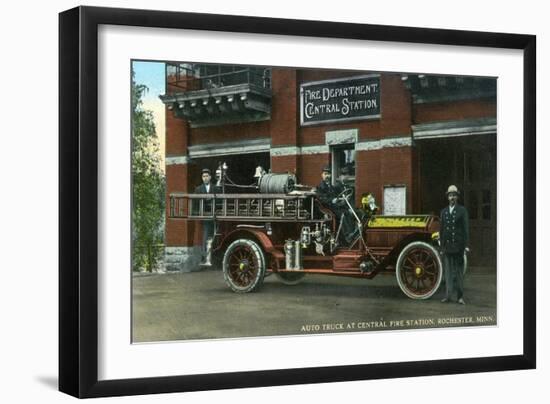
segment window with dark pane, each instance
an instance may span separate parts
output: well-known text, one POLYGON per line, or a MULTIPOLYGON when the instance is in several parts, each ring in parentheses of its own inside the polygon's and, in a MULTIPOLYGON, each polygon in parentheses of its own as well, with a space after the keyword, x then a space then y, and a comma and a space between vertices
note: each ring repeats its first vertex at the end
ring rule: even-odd
POLYGON ((355 150, 353 144, 348 144, 350 145, 336 146, 332 147, 332 159, 333 181, 339 180, 352 187, 355 185, 355 150))

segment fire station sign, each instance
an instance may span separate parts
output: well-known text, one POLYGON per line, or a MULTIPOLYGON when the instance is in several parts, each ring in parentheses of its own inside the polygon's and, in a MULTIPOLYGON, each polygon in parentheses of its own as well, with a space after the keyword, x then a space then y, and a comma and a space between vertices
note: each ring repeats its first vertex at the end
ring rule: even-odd
POLYGON ((367 75, 342 79, 311 82, 302 84, 300 88, 301 114, 301 125, 305 126, 320 123, 367 119, 377 119, 381 116, 380 93, 380 75, 367 75))

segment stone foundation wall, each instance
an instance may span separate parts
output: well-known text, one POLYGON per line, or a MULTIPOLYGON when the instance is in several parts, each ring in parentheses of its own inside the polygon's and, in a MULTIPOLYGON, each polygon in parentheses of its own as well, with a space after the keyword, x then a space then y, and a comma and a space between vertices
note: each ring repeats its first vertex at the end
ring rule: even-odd
POLYGON ((166 271, 192 272, 201 270, 199 265, 201 260, 201 251, 200 247, 172 247, 165 247, 165 267, 166 271))

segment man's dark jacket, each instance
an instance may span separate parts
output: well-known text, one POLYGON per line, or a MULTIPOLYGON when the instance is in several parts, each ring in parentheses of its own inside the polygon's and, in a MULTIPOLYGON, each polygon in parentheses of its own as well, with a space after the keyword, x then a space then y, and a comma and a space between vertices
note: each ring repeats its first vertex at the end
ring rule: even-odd
POLYGON ((333 209, 337 208, 331 201, 338 196, 344 189, 342 184, 338 182, 334 185, 331 184, 324 181, 322 181, 317 188, 318 197, 322 204, 333 209))
MULTIPOLYGON (((210 183, 209 192, 206 191, 206 187, 204 183, 202 183, 202 184, 196 187, 195 190, 195 194, 214 194, 214 193, 218 194, 222 192, 222 190, 220 187, 213 185, 215 184, 210 183)), ((211 200, 206 199, 204 202, 203 208, 205 213, 211 211, 212 209, 212 204, 211 200)), ((199 208, 198 203, 194 206, 194 210, 198 215, 198 210, 199 208)), ((216 204, 218 208, 218 203, 216 203, 216 204)))
POLYGON ((469 236, 468 211, 463 205, 456 204, 451 214, 449 206, 445 207, 441 212, 440 217, 440 238, 442 251, 445 253, 454 254, 463 254, 464 250, 468 245, 469 241, 469 236))
POLYGON ((209 192, 206 191, 206 187, 204 183, 203 183, 195 188, 195 193, 198 194, 206 194, 221 193, 221 188, 211 183, 210 182, 210 187, 209 192))
POLYGON ((341 237, 348 243, 352 241, 356 237, 355 230, 354 221, 350 213, 348 213, 348 209, 346 204, 340 201, 341 202, 332 203, 333 199, 337 197, 344 190, 344 186, 341 182, 337 182, 334 186, 332 184, 322 181, 317 188, 317 195, 322 204, 330 209, 342 223, 341 237))

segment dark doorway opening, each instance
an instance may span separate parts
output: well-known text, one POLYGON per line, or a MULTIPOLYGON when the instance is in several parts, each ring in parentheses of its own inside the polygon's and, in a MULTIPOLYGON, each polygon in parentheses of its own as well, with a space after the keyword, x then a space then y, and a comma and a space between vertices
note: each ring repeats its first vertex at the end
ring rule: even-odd
POLYGON ((445 194, 447 187, 452 184, 456 185, 461 193, 459 203, 463 204, 468 210, 470 218, 470 245, 471 249, 470 262, 471 266, 481 266, 496 267, 496 197, 497 185, 496 166, 497 162, 496 149, 496 135, 491 135, 478 135, 422 140, 418 140, 417 144, 420 167, 420 203, 421 211, 438 215, 443 207, 448 204, 445 194))
MULTIPOLYGON (((262 153, 254 153, 235 155, 215 156, 211 157, 199 158, 193 160, 200 168, 208 168, 213 172, 213 177, 218 166, 225 162, 228 167, 226 173, 228 178, 234 183, 242 186, 255 184, 256 182, 254 175, 256 171, 256 167, 261 166, 267 173, 270 168, 270 154, 266 152, 262 153)), ((238 193, 249 192, 253 188, 246 188, 234 187, 226 183, 227 188, 225 192, 238 193)))

